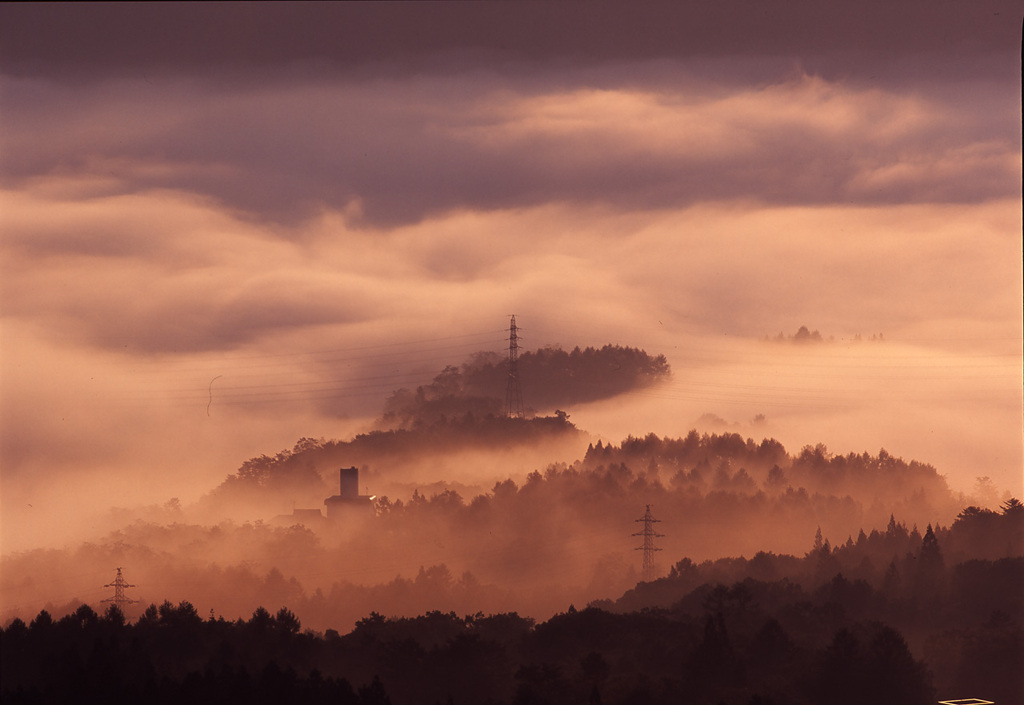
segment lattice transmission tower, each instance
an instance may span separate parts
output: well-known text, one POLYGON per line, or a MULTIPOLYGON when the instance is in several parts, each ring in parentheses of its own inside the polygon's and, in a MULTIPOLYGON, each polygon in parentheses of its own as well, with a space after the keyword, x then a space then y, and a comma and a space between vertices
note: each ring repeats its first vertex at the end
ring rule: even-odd
POLYGON ((654 518, 651 512, 651 505, 646 505, 645 515, 634 522, 643 522, 643 530, 631 535, 643 537, 643 545, 634 550, 643 550, 642 577, 643 582, 652 582, 656 577, 656 566, 654 558, 654 553, 663 549, 654 546, 654 539, 665 536, 654 531, 653 524, 661 521, 654 518))
POLYGON ((125 594, 125 589, 135 587, 135 585, 126 583, 122 575, 122 568, 118 566, 115 581, 103 587, 114 587, 115 590, 114 597, 102 600, 102 602, 110 602, 117 606, 123 614, 127 605, 139 602, 139 600, 128 598, 125 594))
POLYGON ((515 315, 511 315, 509 334, 508 376, 506 394, 506 417, 511 418, 523 418, 523 407, 522 396, 517 367, 518 353, 518 332, 515 315))

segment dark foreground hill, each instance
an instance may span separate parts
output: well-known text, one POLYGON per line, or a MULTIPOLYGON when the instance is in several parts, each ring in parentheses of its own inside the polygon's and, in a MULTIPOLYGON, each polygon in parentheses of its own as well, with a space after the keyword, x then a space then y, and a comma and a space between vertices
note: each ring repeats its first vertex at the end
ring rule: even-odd
MULTIPOLYGON (((260 607, 248 620, 203 619, 190 603, 151 605, 137 621, 128 624, 115 606, 100 616, 86 604, 57 621, 43 610, 28 625, 16 618, 0 632, 3 703, 326 703, 414 705, 440 703, 547 703, 793 705, 864 703, 913 705, 969 696, 1002 704, 1024 702, 1024 687, 1018 666, 1024 661, 1024 557, 968 561, 947 567, 938 538, 929 528, 918 541, 896 523, 873 539, 877 551, 911 549, 879 582, 823 570, 845 568, 858 557, 851 546, 831 550, 823 542, 804 556, 760 556, 748 562, 729 559, 697 565, 681 560, 666 579, 640 585, 617 602, 567 610, 540 624, 514 613, 463 616, 435 611, 412 618, 389 618, 372 612, 349 633, 303 631, 298 615, 283 607, 275 615, 260 607)), ((942 537, 951 543, 969 535, 986 539, 1019 529, 1024 510, 1013 500, 1001 512, 965 511, 942 537)))
MULTIPOLYGON (((898 705, 924 705, 944 696, 973 693, 998 703, 1021 703, 1018 667, 1024 655, 1020 623, 999 609, 1012 606, 998 601, 984 623, 949 629, 938 623, 921 659, 914 656, 899 630, 864 613, 897 609, 886 596, 864 586, 837 578, 822 590, 806 591, 794 583, 746 580, 731 586, 702 586, 670 608, 618 614, 595 608, 568 611, 540 624, 514 614, 465 616, 433 612, 414 618, 388 619, 373 613, 347 635, 303 633, 296 615, 284 608, 274 616, 261 608, 245 623, 201 618, 189 603, 151 607, 136 624, 126 624, 116 607, 99 616, 87 606, 56 622, 43 611, 28 626, 16 619, 1 635, 3 703, 300 703, 430 704, 435 703, 680 703, 874 703, 898 705)), ((1021 589, 1021 559, 965 568, 999 575, 1007 589, 1021 589)), ((950 600, 977 599, 967 579, 958 581, 950 600)))

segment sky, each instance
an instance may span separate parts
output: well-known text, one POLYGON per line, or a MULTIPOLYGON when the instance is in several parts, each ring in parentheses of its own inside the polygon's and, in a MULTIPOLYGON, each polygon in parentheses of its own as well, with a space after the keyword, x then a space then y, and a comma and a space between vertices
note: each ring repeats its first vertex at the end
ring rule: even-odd
POLYGON ((507 349, 508 315, 516 315, 523 347, 622 344, 666 355, 674 373, 669 383, 613 402, 568 409, 572 420, 595 437, 618 443, 627 433, 682 436, 709 413, 742 435, 778 437, 790 451, 824 442, 833 453, 886 451, 933 464, 960 491, 988 476, 999 490, 1022 495, 1021 13, 1013 2, 784 3, 598 3, 80 4, 4 4, 0 21, 0 551, 21 550, 51 540, 53 527, 116 505, 197 499, 250 457, 289 448, 301 437, 347 438, 368 428, 392 389, 420 384, 478 351, 507 349), (800 345, 786 340, 804 325, 824 341, 800 345))

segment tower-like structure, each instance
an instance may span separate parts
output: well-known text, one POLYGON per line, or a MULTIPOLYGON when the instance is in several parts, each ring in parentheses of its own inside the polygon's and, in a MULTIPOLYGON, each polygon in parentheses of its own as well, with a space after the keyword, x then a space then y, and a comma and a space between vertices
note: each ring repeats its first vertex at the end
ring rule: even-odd
POLYGON ((353 466, 339 469, 339 494, 329 497, 324 500, 326 518, 329 522, 348 516, 373 515, 375 495, 361 495, 358 490, 359 478, 359 469, 353 466))
POLYGON ((506 394, 506 417, 511 418, 523 418, 523 408, 522 395, 518 375, 517 365, 518 355, 518 332, 515 315, 511 315, 509 337, 508 376, 506 394))
POLYGON ((643 536, 643 545, 634 550, 643 550, 642 575, 642 581, 647 582, 653 581, 656 577, 656 569, 653 552, 663 550, 654 546, 654 538, 665 536, 654 531, 653 524, 661 521, 654 518, 651 512, 651 505, 646 505, 645 515, 641 518, 634 521, 643 523, 643 530, 632 535, 635 536, 643 536))
POLYGON ((122 573, 122 568, 118 566, 115 581, 103 587, 114 587, 115 592, 113 597, 102 600, 102 602, 109 602, 115 605, 124 613, 126 606, 133 603, 139 602, 139 600, 128 598, 125 594, 125 589, 135 587, 135 585, 127 583, 124 579, 122 573))

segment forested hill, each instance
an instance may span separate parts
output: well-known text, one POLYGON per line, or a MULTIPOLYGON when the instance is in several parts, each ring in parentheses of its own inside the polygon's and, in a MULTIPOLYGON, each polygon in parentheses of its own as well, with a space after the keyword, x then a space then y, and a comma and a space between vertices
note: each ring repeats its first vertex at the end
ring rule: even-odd
POLYGON ((409 465, 419 465, 432 458, 477 450, 500 452, 516 446, 526 446, 577 439, 581 433, 569 420, 566 413, 525 419, 509 418, 489 414, 482 416, 467 412, 460 416, 439 418, 429 425, 421 424, 411 428, 376 430, 357 435, 348 441, 301 438, 291 450, 285 449, 272 456, 262 455, 248 459, 211 493, 221 499, 271 497, 284 493, 289 497, 319 504, 335 485, 337 468, 347 466, 386 468, 391 477, 401 477, 409 465))
MULTIPOLYGON (((821 525, 830 537, 844 540, 862 527, 882 526, 891 514, 916 524, 950 523, 968 502, 949 489, 945 479, 930 465, 897 457, 882 449, 875 455, 865 453, 832 454, 824 445, 808 446, 792 455, 775 439, 752 440, 734 433, 700 434, 693 430, 684 438, 628 437, 618 445, 598 443, 590 446, 581 461, 549 467, 544 476, 559 513, 569 509, 577 518, 601 522, 604 510, 625 516, 652 502, 675 535, 669 540, 693 540, 693 530, 703 519, 717 519, 713 544, 734 553, 761 550, 762 531, 750 531, 755 525, 770 531, 776 548, 791 548, 821 525), (592 518, 593 507, 605 506, 592 518)), ((249 459, 214 492, 219 497, 279 498, 283 496, 319 505, 334 479, 330 472, 343 465, 384 467, 389 475, 400 475, 404 466, 468 448, 500 449, 516 444, 576 438, 580 432, 563 414, 527 419, 469 416, 418 428, 370 432, 346 442, 301 439, 292 451, 249 459)), ((529 513, 541 507, 523 507, 529 513)))
POLYGON ((460 367, 448 365, 432 381, 413 390, 402 388, 390 394, 375 428, 348 441, 301 438, 293 449, 247 459, 214 493, 223 497, 285 491, 293 499, 306 502, 324 495, 324 475, 342 466, 385 468, 392 477, 402 476, 407 462, 421 463, 425 458, 474 450, 502 451, 509 448, 561 443, 577 439, 581 433, 568 419, 570 415, 558 407, 570 408, 572 404, 602 399, 653 385, 671 374, 664 355, 652 356, 637 348, 607 345, 601 348, 574 348, 570 353, 552 346, 519 355, 518 374, 525 407, 525 418, 506 418, 504 406, 508 379, 508 362, 497 353, 479 353, 460 367))
POLYGON ((652 434, 639 438, 630 436, 617 445, 599 443, 588 448, 583 467, 624 465, 636 471, 643 470, 674 489, 691 488, 705 494, 715 491, 749 495, 763 492, 772 495, 789 490, 853 500, 875 514, 922 515, 949 521, 963 506, 951 492, 944 477, 931 465, 894 456, 882 448, 875 456, 867 452, 834 454, 823 444, 805 446, 796 454, 789 454, 782 444, 771 437, 758 442, 735 433, 701 434, 692 429, 687 436, 679 438, 662 437, 652 434))
MULTIPOLYGON (((1021 592, 1024 587, 1024 559, 975 560, 947 568, 935 536, 928 532, 919 543, 907 572, 890 569, 881 584, 840 573, 827 578, 829 555, 821 545, 804 558, 774 556, 760 565, 788 564, 807 579, 796 583, 781 574, 757 580, 734 570, 732 582, 721 582, 728 572, 681 563, 663 583, 677 589, 666 607, 620 610, 609 604, 578 610, 572 605, 541 624, 513 612, 465 615, 435 610, 413 617, 389 617, 370 611, 349 633, 302 631, 301 610, 257 608, 249 619, 203 618, 190 602, 153 604, 132 624, 112 605, 101 615, 85 603, 59 620, 42 610, 29 623, 15 618, 0 631, 3 703, 145 702, 150 703, 271 703, 371 705, 602 703, 618 705, 696 703, 803 705, 834 704, 924 705, 966 694, 981 695, 985 702, 1021 703, 1024 691, 1018 668, 1024 655, 1021 592)), ((992 520, 1019 523, 1019 503, 992 520)), ((901 540, 898 527, 888 538, 901 540)))
MULTIPOLYGON (((654 384, 670 376, 670 367, 664 355, 651 356, 641 349, 606 344, 601 348, 574 348, 570 353, 553 346, 519 354, 517 368, 524 404, 529 411, 548 412, 575 404, 609 398, 654 384)), ((509 373, 507 359, 495 353, 479 353, 460 367, 448 366, 430 383, 413 390, 402 388, 393 393, 386 403, 381 423, 383 428, 408 428, 460 417, 467 413, 484 416, 501 414, 505 400, 509 373)))

